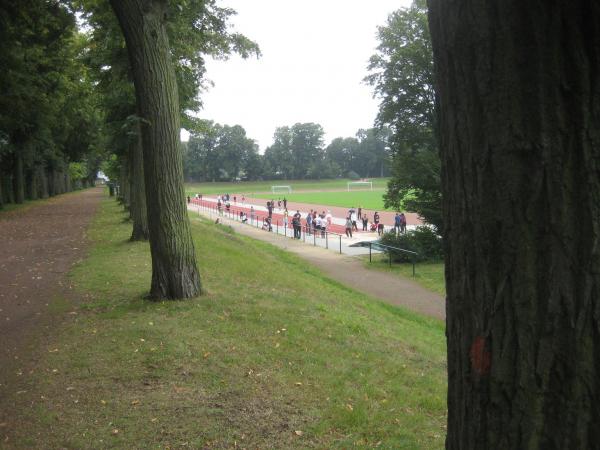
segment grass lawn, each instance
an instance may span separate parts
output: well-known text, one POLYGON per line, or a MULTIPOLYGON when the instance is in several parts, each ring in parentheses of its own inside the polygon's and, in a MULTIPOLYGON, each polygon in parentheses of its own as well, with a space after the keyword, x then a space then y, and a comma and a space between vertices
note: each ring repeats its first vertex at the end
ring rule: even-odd
POLYGON ((319 448, 442 449, 444 445, 446 412, 446 353, 443 323, 378 302, 328 279, 303 260, 269 245, 234 234, 230 229, 193 218, 193 230, 205 295, 186 301, 152 303, 142 299, 149 287, 150 267, 148 244, 126 242, 131 230, 115 201, 106 199, 89 235, 94 243, 88 258, 79 264, 71 274, 77 294, 86 300, 80 306, 62 305, 62 309, 72 318, 48 349, 41 349, 41 358, 34 374, 27 392, 13 393, 21 425, 15 432, 19 448, 246 448, 250 449, 319 448))
POLYGON ((273 198, 275 199, 285 197, 290 201, 314 204, 319 204, 333 206, 337 206, 349 208, 353 206, 356 207, 360 206, 364 208, 382 211, 385 210, 383 203, 383 195, 385 191, 381 190, 375 191, 353 191, 349 192, 345 191, 335 192, 328 191, 285 194, 276 195, 270 194, 257 194, 255 197, 269 199, 273 198))
MULTIPOLYGON (((444 267, 444 262, 425 262, 423 263, 417 263, 414 280, 425 288, 445 296, 446 292, 445 288, 444 267)), ((373 255, 373 262, 369 264, 368 255, 365 259, 365 267, 375 270, 379 270, 393 272, 412 279, 412 264, 408 263, 393 263, 390 268, 388 257, 383 254, 373 255)))
MULTIPOLYGON (((312 190, 316 191, 325 190, 346 190, 349 179, 331 179, 327 180, 275 180, 255 182, 240 182, 236 183, 224 182, 186 183, 186 195, 193 195, 197 193, 208 194, 243 193, 247 196, 260 193, 272 193, 271 187, 275 185, 287 185, 291 186, 293 191, 304 190, 312 190)), ((382 190, 387 187, 388 178, 376 178, 369 180, 373 182, 373 188, 382 190)))

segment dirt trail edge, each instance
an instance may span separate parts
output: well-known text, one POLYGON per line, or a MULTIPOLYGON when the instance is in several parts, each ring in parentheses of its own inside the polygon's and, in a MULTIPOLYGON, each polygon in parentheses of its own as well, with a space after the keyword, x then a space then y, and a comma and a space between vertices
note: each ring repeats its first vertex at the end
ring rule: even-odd
POLYGON ((96 212, 102 196, 102 188, 92 188, 84 191, 62 195, 38 205, 6 213, 0 213, 0 423, 4 413, 11 413, 4 409, 7 392, 13 393, 24 370, 34 370, 35 359, 44 336, 56 326, 53 310, 66 296, 69 286, 66 276, 73 264, 85 256, 87 244, 86 231, 96 212))
MULTIPOLYGON (((347 286, 391 304, 404 307, 430 317, 445 320, 445 301, 443 297, 422 287, 415 282, 398 275, 366 269, 362 262, 354 257, 339 254, 276 234, 268 232, 222 217, 223 223, 229 225, 239 233, 256 239, 268 242, 280 248, 291 252, 303 258, 320 269, 331 278, 347 286)), ((197 216, 198 210, 190 209, 192 219, 197 216)))

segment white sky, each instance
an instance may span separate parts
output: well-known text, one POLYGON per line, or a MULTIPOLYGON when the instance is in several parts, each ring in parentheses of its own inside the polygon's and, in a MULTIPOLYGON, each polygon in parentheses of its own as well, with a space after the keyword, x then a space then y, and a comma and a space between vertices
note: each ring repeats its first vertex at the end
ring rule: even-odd
POLYGON ((410 0, 221 0, 218 5, 234 8, 239 14, 231 19, 235 29, 258 43, 263 57, 244 60, 235 56, 228 61, 207 61, 207 77, 216 85, 201 95, 204 107, 198 116, 223 124, 244 126, 249 137, 256 140, 262 151, 271 144, 275 128, 300 122, 315 122, 324 126, 326 144, 336 137, 354 136, 358 128, 371 128, 377 113, 378 101, 372 98, 372 88, 361 81, 367 74, 368 60, 377 47, 376 26, 385 24, 388 14, 403 6, 409 6, 410 0))

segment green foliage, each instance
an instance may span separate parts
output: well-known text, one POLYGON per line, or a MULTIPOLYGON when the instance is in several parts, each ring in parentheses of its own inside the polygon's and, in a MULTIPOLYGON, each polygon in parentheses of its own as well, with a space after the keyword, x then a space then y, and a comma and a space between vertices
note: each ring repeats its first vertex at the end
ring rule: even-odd
MULTIPOLYGON (((94 177, 98 162, 98 131, 100 118, 95 103, 91 81, 83 61, 86 37, 77 31, 75 16, 71 10, 59 2, 42 0, 25 0, 18 2, 3 2, 0 6, 0 65, 3 69, 0 73, 0 83, 2 90, 0 97, 0 134, 4 139, 0 155, 0 177, 13 178, 17 184, 24 185, 26 198, 35 198, 60 193, 69 189, 67 166, 69 162, 86 161, 90 178, 94 177)), ((20 202, 21 188, 15 188, 15 200, 20 202)))
POLYGON ((393 261, 400 262, 412 262, 414 257, 416 261, 439 261, 443 259, 443 250, 441 237, 433 230, 429 227, 425 226, 421 226, 402 234, 396 235, 393 231, 385 233, 379 242, 385 245, 415 252, 419 255, 415 257, 411 254, 390 249, 386 250, 387 255, 391 253, 393 261))
POLYGON ((397 208, 409 194, 413 201, 405 206, 418 213, 429 223, 441 230, 441 196, 440 165, 435 134, 436 123, 434 109, 435 101, 433 83, 433 61, 425 0, 414 0, 410 8, 400 9, 389 16, 386 26, 379 27, 378 37, 380 42, 376 54, 371 57, 368 68, 371 73, 366 79, 374 88, 381 101, 377 121, 380 125, 389 127, 391 131, 390 142, 393 156, 392 177, 385 200, 387 206, 397 208))
POLYGON ((252 180, 261 176, 261 162, 257 146, 252 139, 247 138, 244 128, 238 125, 232 126, 216 124, 205 122, 202 132, 191 132, 190 139, 184 148, 183 158, 185 179, 199 181, 232 181, 239 178, 252 180))

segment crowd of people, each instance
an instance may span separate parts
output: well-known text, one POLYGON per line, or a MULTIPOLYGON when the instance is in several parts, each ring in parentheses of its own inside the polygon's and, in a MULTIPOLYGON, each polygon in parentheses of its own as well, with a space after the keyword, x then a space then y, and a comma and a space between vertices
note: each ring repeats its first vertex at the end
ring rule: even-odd
MULTIPOLYGON (((346 215, 344 225, 346 237, 353 238, 353 232, 359 232, 359 224, 362 225, 362 231, 376 232, 381 236, 385 231, 385 226, 381 221, 381 217, 378 211, 374 212, 372 219, 364 212, 362 206, 350 208, 346 215)), ((290 218, 290 213, 287 208, 289 202, 284 198, 278 198, 277 202, 273 199, 266 202, 268 216, 263 219, 262 229, 269 231, 273 231, 273 215, 275 208, 282 212, 284 228, 288 228, 291 222, 294 239, 300 239, 302 235, 302 215, 298 209, 290 218)), ((316 234, 324 238, 332 223, 333 218, 330 210, 320 212, 311 209, 304 218, 305 233, 309 235, 316 234)), ((220 214, 223 214, 223 206, 228 213, 231 209, 231 200, 237 205, 237 195, 224 194, 217 197, 217 208, 220 214)), ((404 213, 397 212, 394 218, 393 231, 398 235, 406 232, 407 221, 404 213)), ((249 217, 244 211, 239 211, 239 220, 243 223, 252 222, 260 219, 257 215, 253 205, 250 205, 250 213, 249 217)), ((196 194, 195 198, 202 200, 202 194, 196 194)), ((242 203, 245 204, 245 196, 241 196, 242 203)))

